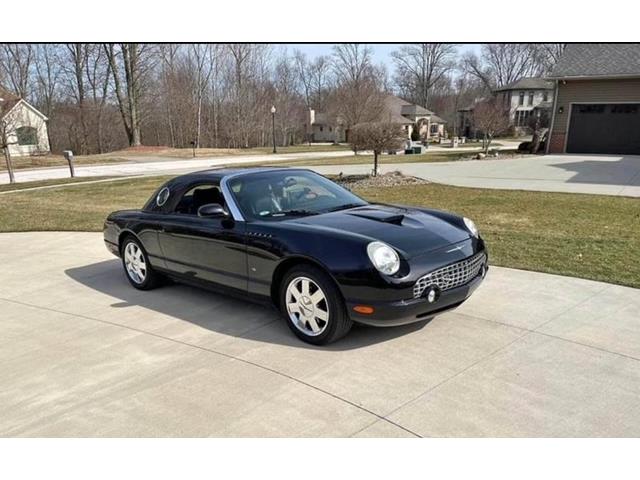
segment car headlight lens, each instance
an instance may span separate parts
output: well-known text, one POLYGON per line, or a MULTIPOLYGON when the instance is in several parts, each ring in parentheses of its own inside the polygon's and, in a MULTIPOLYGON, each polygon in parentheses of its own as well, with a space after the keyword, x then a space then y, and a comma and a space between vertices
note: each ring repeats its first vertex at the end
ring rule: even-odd
POLYGON ((478 238, 479 236, 479 232, 475 224, 471 219, 464 217, 464 222, 467 228, 474 237, 478 238))
POLYGON ((400 265, 400 260, 396 251, 388 245, 382 242, 375 241, 370 243, 367 247, 367 252, 370 259, 375 268, 386 275, 392 275, 399 271, 400 265))

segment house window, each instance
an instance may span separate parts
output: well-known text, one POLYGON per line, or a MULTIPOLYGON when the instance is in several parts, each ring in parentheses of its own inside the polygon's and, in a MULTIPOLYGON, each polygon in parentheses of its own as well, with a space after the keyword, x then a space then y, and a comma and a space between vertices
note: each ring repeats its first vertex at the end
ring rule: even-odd
POLYGON ((529 101, 529 105, 533 105, 534 97, 534 92, 529 92, 528 101, 529 101))
POLYGON ((332 132, 332 127, 329 127, 329 132, 332 132))
POLYGON ((323 127, 322 126, 318 127, 320 128, 320 132, 323 132, 323 127))
POLYGON ((38 143, 37 129, 33 127, 27 126, 23 126, 25 127, 20 127, 16 129, 16 133, 19 145, 37 145, 38 143))
POLYGON ((545 91, 543 93, 543 101, 546 102, 548 101, 548 93, 549 92, 545 91))
POLYGON ((519 92, 519 105, 524 105, 525 92, 519 92))
POLYGON ((529 117, 531 113, 530 111, 528 111, 520 110, 516 112, 516 126, 526 126, 528 122, 529 117))

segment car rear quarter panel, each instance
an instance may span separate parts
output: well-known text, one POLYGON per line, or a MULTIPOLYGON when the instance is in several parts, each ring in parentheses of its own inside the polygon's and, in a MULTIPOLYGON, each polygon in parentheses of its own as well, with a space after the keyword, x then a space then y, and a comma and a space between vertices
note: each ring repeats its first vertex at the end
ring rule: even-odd
POLYGON ((152 265, 161 268, 165 268, 164 257, 159 243, 158 234, 159 225, 162 215, 138 210, 113 212, 105 221, 104 232, 104 236, 105 242, 117 245, 119 251, 121 239, 128 233, 135 236, 142 244, 147 254, 152 265))

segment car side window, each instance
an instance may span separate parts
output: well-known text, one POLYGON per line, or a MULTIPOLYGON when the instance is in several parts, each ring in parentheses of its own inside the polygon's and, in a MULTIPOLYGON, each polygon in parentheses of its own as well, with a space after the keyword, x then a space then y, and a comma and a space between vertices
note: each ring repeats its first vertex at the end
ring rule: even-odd
POLYGON ((218 184, 208 184, 201 184, 194 186, 186 191, 181 198, 174 209, 174 213, 189 215, 197 215, 199 207, 208 204, 219 204, 223 207, 225 207, 225 201, 218 184))

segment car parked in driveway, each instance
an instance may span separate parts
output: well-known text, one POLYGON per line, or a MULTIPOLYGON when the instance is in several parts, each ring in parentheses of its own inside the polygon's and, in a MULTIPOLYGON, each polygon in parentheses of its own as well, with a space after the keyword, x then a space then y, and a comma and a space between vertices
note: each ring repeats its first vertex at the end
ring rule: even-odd
POLYGON ((484 278, 488 267, 485 244, 472 220, 450 213, 429 209, 369 203, 328 179, 309 170, 284 168, 213 169, 173 178, 159 188, 141 210, 118 211, 109 215, 104 224, 104 241, 110 251, 121 258, 128 280, 137 289, 146 290, 157 286, 165 275, 177 281, 273 303, 282 313, 292 331, 304 341, 314 344, 327 344, 344 336, 355 322, 377 326, 391 326, 426 320, 463 303, 484 278))

